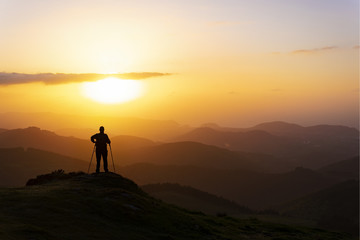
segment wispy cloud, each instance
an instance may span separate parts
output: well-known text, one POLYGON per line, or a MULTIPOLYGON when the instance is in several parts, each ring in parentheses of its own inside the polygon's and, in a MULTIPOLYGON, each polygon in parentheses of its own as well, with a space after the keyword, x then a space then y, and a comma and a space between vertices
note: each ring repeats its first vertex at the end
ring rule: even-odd
POLYGON ((326 47, 310 49, 303 49, 295 50, 289 53, 292 54, 312 54, 322 52, 333 50, 339 48, 336 46, 326 46, 326 47))
POLYGON ((46 84, 61 84, 79 82, 91 81, 95 81, 103 79, 109 77, 115 77, 123 79, 132 79, 137 80, 144 79, 152 77, 159 77, 163 76, 172 75, 169 73, 147 72, 120 73, 122 74, 106 74, 86 73, 82 74, 50 73, 29 74, 19 73, 14 73, 0 72, 0 85, 4 85, 21 84, 27 83, 40 82, 46 84))
POLYGON ((212 21, 207 23, 208 26, 223 26, 240 25, 246 25, 251 24, 254 22, 246 21, 212 21))
POLYGON ((355 49, 360 49, 360 45, 356 45, 352 48, 355 49))

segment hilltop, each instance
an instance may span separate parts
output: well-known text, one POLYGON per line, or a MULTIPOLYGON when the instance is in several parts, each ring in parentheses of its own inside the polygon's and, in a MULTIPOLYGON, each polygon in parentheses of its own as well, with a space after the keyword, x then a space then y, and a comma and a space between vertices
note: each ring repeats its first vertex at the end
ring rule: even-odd
POLYGON ((53 240, 92 239, 226 239, 329 239, 352 239, 348 236, 343 234, 314 229, 262 222, 256 219, 241 220, 228 217, 211 217, 198 212, 193 212, 167 204, 149 196, 130 180, 113 173, 93 174, 76 173, 66 174, 61 171, 57 171, 50 174, 41 176, 28 182, 29 186, 21 188, 0 188, 0 238, 4 240, 11 239, 49 239, 53 240))

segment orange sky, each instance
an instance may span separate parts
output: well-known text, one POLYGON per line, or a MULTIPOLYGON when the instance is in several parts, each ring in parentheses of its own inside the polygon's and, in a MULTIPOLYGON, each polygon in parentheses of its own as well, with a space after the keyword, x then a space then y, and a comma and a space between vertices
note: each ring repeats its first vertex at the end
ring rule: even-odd
POLYGON ((171 119, 187 124, 195 125, 207 122, 214 122, 230 126, 247 126, 266 121, 281 120, 307 125, 324 123, 358 126, 359 78, 359 2, 354 0, 322 0, 318 1, 300 0, 289 1, 279 0, 171 1, 117 1, 113 0, 95 1, 50 1, 0 0, 0 53, 0 96, 2 100, 0 112, 51 112, 87 115, 128 116, 157 119, 171 119), (82 92, 83 81, 91 81, 85 78, 73 82, 70 73, 134 73, 147 72, 159 73, 153 77, 136 80, 143 82, 143 93, 139 98, 125 103, 103 104, 88 98, 82 92), (63 82, 50 84, 47 79, 36 80, 39 73, 64 73, 68 78, 63 82), (25 83, 15 84, 15 80, 9 78, 11 72, 28 74, 34 78, 25 83))

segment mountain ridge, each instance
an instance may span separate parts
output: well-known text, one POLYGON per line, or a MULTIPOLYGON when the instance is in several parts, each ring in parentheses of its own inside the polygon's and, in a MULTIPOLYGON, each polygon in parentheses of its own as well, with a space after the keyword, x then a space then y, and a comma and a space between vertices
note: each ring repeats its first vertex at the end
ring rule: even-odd
MULTIPOLYGON (((269 155, 258 153, 234 152, 216 146, 206 145, 195 142, 160 143, 147 139, 138 137, 122 135, 111 137, 112 143, 112 148, 115 164, 120 165, 127 165, 146 160, 150 162, 157 162, 161 161, 165 164, 183 164, 187 162, 192 162, 196 165, 203 164, 214 164, 221 168, 221 164, 228 168, 244 168, 259 169, 263 171, 283 171, 288 170, 292 166, 269 155)), ((90 141, 71 137, 60 136, 53 132, 34 127, 29 128, 10 130, 0 133, 0 147, 6 148, 13 147, 29 147, 52 152, 87 161, 90 159, 93 149, 93 145, 90 141)))
MULTIPOLYGON (((300 133, 292 131, 291 134, 276 135, 276 131, 269 130, 267 126, 279 125, 283 126, 284 124, 289 128, 294 129, 293 124, 279 123, 260 124, 258 128, 250 128, 244 131, 244 129, 237 131, 224 131, 207 127, 198 128, 190 131, 183 135, 173 139, 173 141, 194 141, 223 148, 234 151, 241 151, 268 154, 298 166, 302 166, 314 169, 348 158, 358 155, 359 149, 359 131, 353 128, 337 126, 324 126, 326 125, 305 128, 297 125, 295 127, 300 133)), ((286 132, 287 130, 280 128, 286 132)))
POLYGON ((147 163, 139 163, 123 167, 122 170, 123 175, 133 179, 141 185, 161 183, 177 183, 181 185, 190 186, 197 189, 217 195, 236 202, 239 204, 258 210, 265 209, 291 200, 322 189, 330 186, 336 183, 335 179, 324 176, 320 173, 309 169, 299 168, 289 172, 278 174, 273 174, 249 171, 250 170, 219 169, 190 166, 158 165, 147 163))

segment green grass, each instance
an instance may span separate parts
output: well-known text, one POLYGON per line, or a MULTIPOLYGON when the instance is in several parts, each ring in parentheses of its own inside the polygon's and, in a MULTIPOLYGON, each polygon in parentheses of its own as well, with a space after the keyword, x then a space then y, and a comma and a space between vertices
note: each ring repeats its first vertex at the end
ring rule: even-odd
POLYGON ((209 216, 201 213, 187 210, 164 203, 147 195, 135 184, 129 180, 114 174, 100 174, 96 175, 80 175, 65 179, 51 181, 44 184, 21 188, 0 188, 0 240, 26 240, 37 239, 41 240, 104 239, 138 239, 142 240, 157 239, 177 240, 188 239, 250 239, 254 240, 297 239, 311 240, 315 239, 330 240, 351 239, 347 234, 329 232, 313 228, 295 227, 263 221, 254 218, 240 219, 225 216, 221 217, 209 216))

